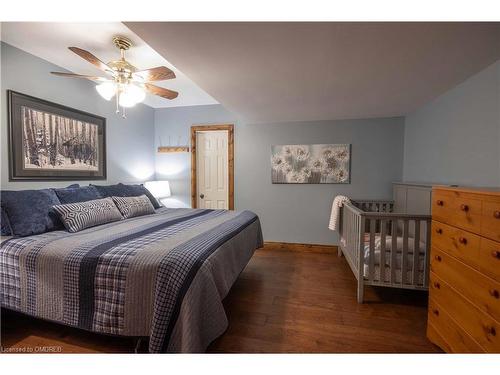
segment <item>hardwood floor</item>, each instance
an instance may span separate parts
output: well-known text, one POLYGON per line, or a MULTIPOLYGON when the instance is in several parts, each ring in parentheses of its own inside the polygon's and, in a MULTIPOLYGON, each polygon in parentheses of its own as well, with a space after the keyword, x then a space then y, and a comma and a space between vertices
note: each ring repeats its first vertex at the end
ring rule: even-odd
MULTIPOLYGON (((288 251, 269 246, 269 248, 258 250, 231 290, 224 302, 230 323, 226 333, 210 345, 207 352, 228 353, 310 353, 435 352, 441 351, 425 338, 427 293, 367 287, 365 292, 366 303, 360 305, 356 301, 356 282, 344 258, 338 258, 336 254, 288 251)), ((131 339, 103 336, 3 311, 1 326, 1 344, 4 351, 9 348, 54 347, 56 351, 85 353, 92 352, 119 353, 134 352, 135 341, 131 339)))

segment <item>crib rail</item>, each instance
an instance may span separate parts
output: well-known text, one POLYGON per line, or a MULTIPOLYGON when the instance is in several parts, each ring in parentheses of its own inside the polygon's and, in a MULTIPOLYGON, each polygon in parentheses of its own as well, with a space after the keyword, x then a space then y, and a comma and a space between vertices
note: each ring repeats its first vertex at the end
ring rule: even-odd
POLYGON ((359 209, 364 212, 393 212, 394 203, 393 201, 371 200, 358 200, 351 203, 359 209))
POLYGON ((430 215, 417 215, 392 212, 393 206, 391 201, 359 201, 344 204, 341 214, 340 233, 341 240, 340 245, 341 250, 358 280, 358 301, 363 302, 363 285, 372 285, 412 289, 428 289, 430 233, 431 219, 430 215))
POLYGON ((353 272, 358 280, 363 277, 358 272, 359 267, 360 255, 359 249, 363 239, 359 234, 364 232, 360 229, 364 226, 363 211, 351 204, 344 204, 342 209, 341 220, 339 230, 341 241, 340 246, 353 272))

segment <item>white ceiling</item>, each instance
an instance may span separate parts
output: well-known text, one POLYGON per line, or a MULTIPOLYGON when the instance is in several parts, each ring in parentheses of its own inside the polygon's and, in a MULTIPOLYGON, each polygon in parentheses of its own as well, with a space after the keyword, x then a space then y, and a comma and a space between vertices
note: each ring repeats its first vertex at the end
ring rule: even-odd
POLYGON ((267 122, 382 117, 408 114, 500 58, 500 23, 197 23, 125 22, 127 26, 159 53, 166 57, 208 93, 227 108, 250 122, 267 122))
MULTIPOLYGON (((1 40, 16 47, 75 73, 103 76, 102 72, 86 61, 66 48, 73 45, 87 50, 104 62, 115 60, 119 57, 119 50, 112 44, 112 36, 117 35, 123 35, 133 40, 134 46, 126 52, 126 58, 139 69, 144 69, 164 65, 175 71, 177 78, 172 80, 158 82, 154 84, 180 92, 175 100, 168 100, 149 94, 143 103, 155 108, 217 104, 217 102, 180 71, 120 22, 110 23, 44 23, 22 22, 4 22, 1 26, 1 40)), ((164 51, 163 56, 168 56, 164 51)))

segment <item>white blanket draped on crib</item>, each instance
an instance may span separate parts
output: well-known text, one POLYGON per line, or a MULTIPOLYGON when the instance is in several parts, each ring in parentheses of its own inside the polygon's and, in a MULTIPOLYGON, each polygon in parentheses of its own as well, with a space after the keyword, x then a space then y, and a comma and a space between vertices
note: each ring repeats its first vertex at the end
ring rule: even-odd
POLYGON ((340 209, 343 205, 345 203, 349 203, 351 202, 349 198, 345 196, 341 195, 339 195, 334 198, 332 206, 330 219, 328 228, 334 231, 338 230, 338 224, 340 219, 339 217, 340 213, 340 209))

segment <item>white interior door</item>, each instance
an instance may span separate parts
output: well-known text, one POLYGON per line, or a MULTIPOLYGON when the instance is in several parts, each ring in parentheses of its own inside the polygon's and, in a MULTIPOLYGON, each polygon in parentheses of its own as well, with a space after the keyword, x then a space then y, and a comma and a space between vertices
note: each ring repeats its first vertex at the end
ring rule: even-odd
POLYGON ((198 208, 220 209, 228 209, 229 200, 228 175, 228 130, 219 130, 215 131, 196 131, 196 141, 197 205, 198 208))

